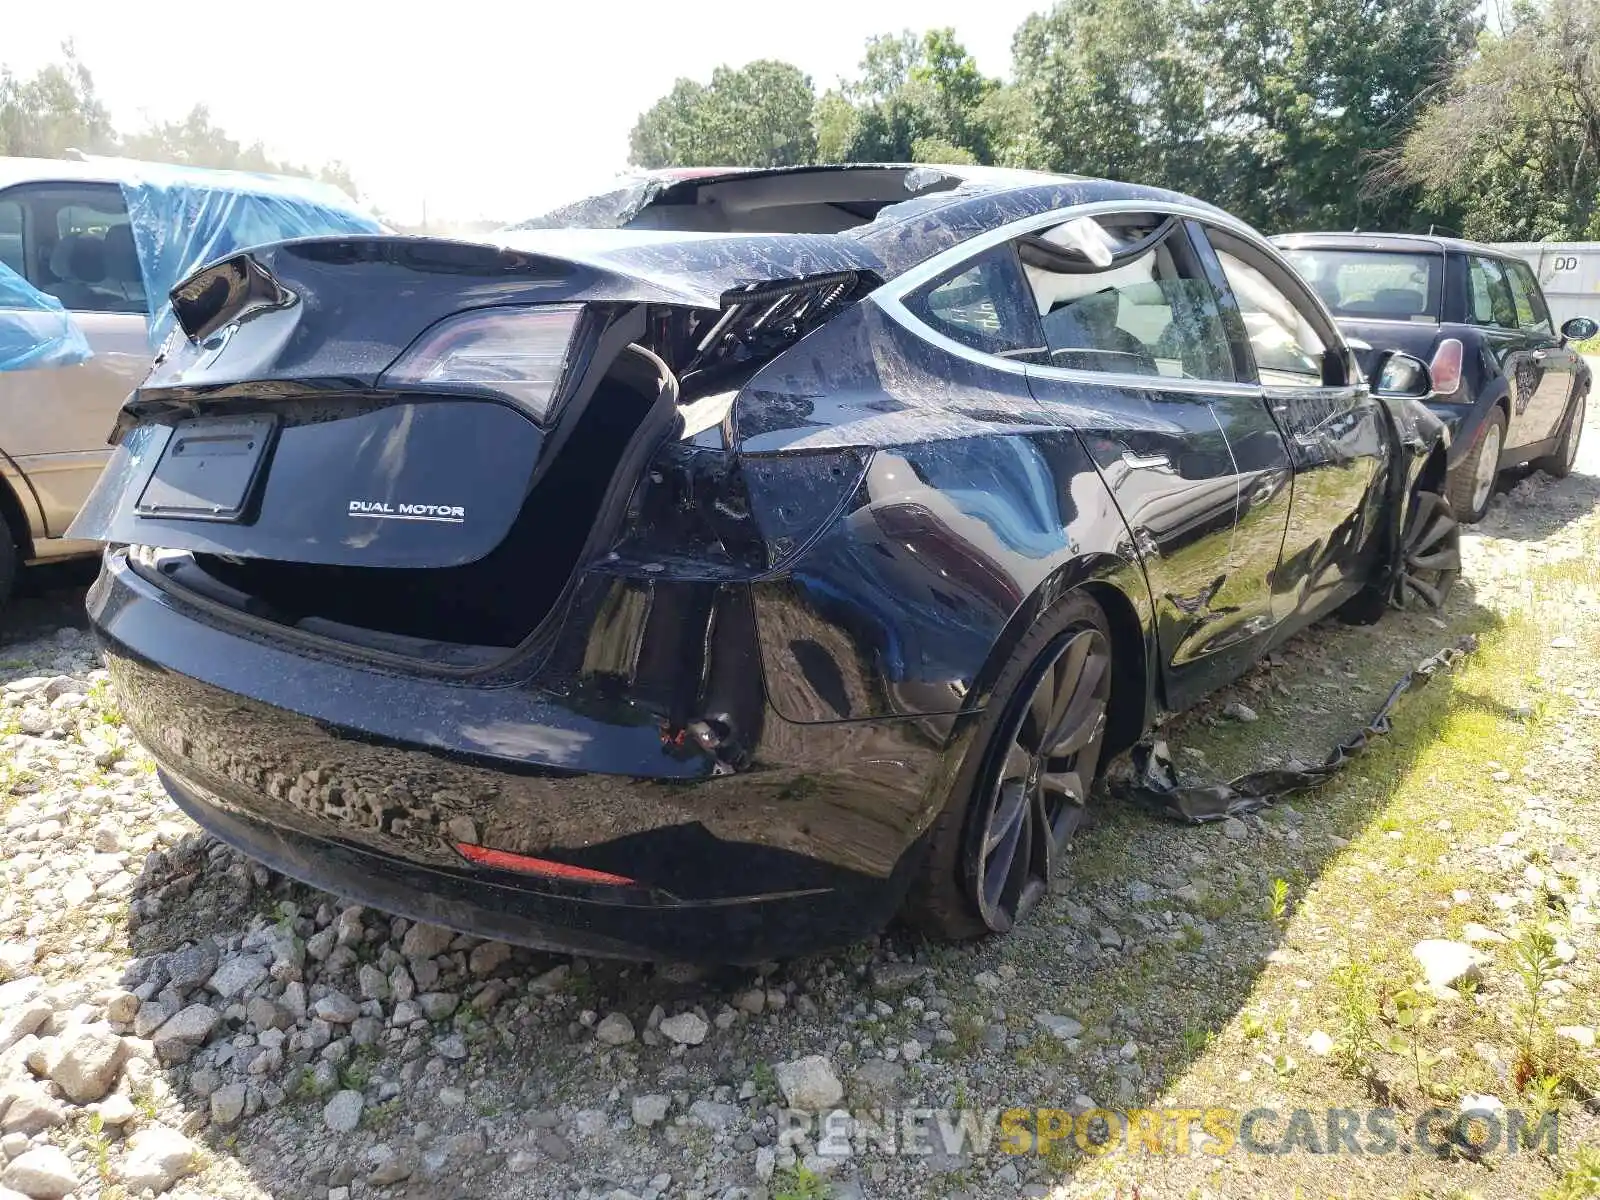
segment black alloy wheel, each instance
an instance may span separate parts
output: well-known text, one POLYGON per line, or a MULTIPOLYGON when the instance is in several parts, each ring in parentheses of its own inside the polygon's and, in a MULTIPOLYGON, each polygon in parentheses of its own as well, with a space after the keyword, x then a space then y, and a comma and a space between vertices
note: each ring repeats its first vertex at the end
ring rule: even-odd
POLYGON ((987 785, 973 811, 974 822, 966 857, 969 894, 986 929, 996 933, 1008 932, 1046 895, 1055 861, 1083 821, 1088 796, 1096 775, 1105 734, 1111 679, 1111 646, 1103 630, 1090 625, 1078 625, 1057 636, 1041 657, 1029 687, 1016 692, 994 745, 987 785))
POLYGON ((1432 491, 1417 490, 1409 507, 1401 541, 1402 563, 1396 591, 1396 601, 1401 608, 1414 608, 1419 600, 1432 609, 1440 609, 1461 568, 1460 542, 1461 530, 1448 498, 1432 491))

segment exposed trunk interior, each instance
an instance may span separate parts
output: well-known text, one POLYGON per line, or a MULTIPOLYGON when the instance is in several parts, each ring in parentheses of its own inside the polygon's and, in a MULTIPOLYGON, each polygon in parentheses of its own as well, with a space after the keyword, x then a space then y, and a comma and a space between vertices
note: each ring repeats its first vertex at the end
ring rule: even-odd
POLYGON ((549 459, 531 487, 509 532, 495 550, 477 561, 451 568, 403 569, 311 564, 195 553, 192 567, 177 561, 166 570, 174 581, 258 616, 344 641, 399 653, 421 648, 405 642, 505 649, 521 643, 547 615, 575 569, 615 477, 635 474, 632 449, 656 441, 673 411, 674 397, 644 355, 624 354, 592 395, 563 443, 549 445, 549 459))

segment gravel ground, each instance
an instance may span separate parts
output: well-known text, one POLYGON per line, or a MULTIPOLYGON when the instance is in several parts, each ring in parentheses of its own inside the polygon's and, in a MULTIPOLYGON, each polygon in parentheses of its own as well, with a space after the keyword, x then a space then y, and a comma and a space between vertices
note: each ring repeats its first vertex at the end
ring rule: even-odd
MULTIPOLYGON (((819 1200, 823 1197, 1121 1195, 1072 1160, 949 1147, 941 1136, 908 1137, 906 1110, 1022 1106, 1137 1108, 1170 1101, 1206 1044, 1232 1024, 1285 951, 1285 929, 1253 907, 1213 903, 1215 896, 1264 895, 1276 870, 1313 880, 1359 832, 1308 797, 1222 828, 1185 829, 1136 812, 1107 810, 1079 845, 1079 864, 1028 927, 1009 939, 959 947, 929 946, 896 931, 838 954, 732 973, 568 959, 480 941, 355 907, 278 877, 201 834, 163 795, 147 759, 122 726, 79 615, 82 591, 65 588, 17 604, 0 647, 0 812, 8 850, 0 880, 0 1197, 316 1197, 529 1197, 819 1200), (859 1138, 853 1155, 780 1116, 780 1105, 812 1110, 890 1108, 890 1132, 859 1138)), ((1600 407, 1594 407, 1579 474, 1559 484, 1537 475, 1513 486, 1469 540, 1469 576, 1444 617, 1395 613, 1373 630, 1320 627, 1168 731, 1184 767, 1215 774, 1320 753, 1373 707, 1400 666, 1525 603, 1534 567, 1580 553, 1600 499, 1600 407), (1262 734, 1222 715, 1241 702, 1262 714, 1262 734)), ((1597 863, 1594 814, 1574 815, 1584 852, 1559 852, 1576 913, 1564 935, 1566 988, 1595 988, 1597 863)), ((1485 892, 1526 888, 1527 845, 1554 828, 1571 844, 1561 811, 1533 807, 1473 862, 1485 892)), ((1580 655, 1568 685, 1579 707, 1546 750, 1556 764, 1593 763, 1600 686, 1592 656, 1580 655)), ((1206 1167, 1167 1163, 1156 1195, 1243 1195, 1206 1167)), ((1579 1025, 1566 1035, 1593 1066, 1593 1027, 1579 1025)))

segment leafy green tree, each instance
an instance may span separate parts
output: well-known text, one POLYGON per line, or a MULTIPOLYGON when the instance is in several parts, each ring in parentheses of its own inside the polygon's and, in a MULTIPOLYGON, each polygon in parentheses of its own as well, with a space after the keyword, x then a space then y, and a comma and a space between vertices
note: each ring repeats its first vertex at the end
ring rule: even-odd
POLYGON ((1397 158, 1380 175, 1379 183, 1420 185, 1434 207, 1458 211, 1463 234, 1493 240, 1600 239, 1600 6, 1592 0, 1550 0, 1543 4, 1521 3, 1514 8, 1510 28, 1503 34, 1484 33, 1471 60, 1421 117, 1397 158))
POLYGON ((638 119, 630 135, 631 160, 637 165, 647 167, 714 165, 779 166, 812 162, 818 142, 811 121, 816 102, 810 78, 791 65, 773 60, 757 60, 742 68, 718 67, 707 86, 685 78, 677 81, 671 91, 638 119))
POLYGON ((817 115, 834 119, 826 138, 819 123, 818 143, 838 149, 838 161, 934 161, 983 162, 991 160, 991 130, 979 116, 984 101, 1001 86, 998 81, 984 76, 950 28, 932 30, 919 37, 911 31, 869 38, 856 80, 843 86, 840 95, 854 106, 854 116, 847 119, 835 104, 817 115))
POLYGON ((1202 196, 1267 229, 1365 226, 1403 227, 1413 219, 1417 193, 1363 190, 1360 182, 1388 150, 1401 144, 1419 103, 1465 53, 1475 28, 1473 0, 1064 0, 1050 11, 1027 18, 1014 41, 1016 86, 1033 114, 1032 137, 1012 142, 1037 165, 1161 185, 1202 196))
POLYGON ((0 154, 39 157, 60 157, 70 149, 86 153, 110 151, 115 145, 115 135, 107 109, 98 98, 90 72, 77 58, 71 42, 62 45, 63 61, 43 67, 28 79, 20 78, 0 67, 0 154))
POLYGON ((1441 81, 1448 78, 1468 52, 1477 28, 1475 0, 1210 0, 1195 11, 1193 43, 1209 65, 1208 125, 1225 133, 1215 148, 1218 176, 1211 182, 1211 198, 1265 228, 1405 228, 1420 217, 1416 190, 1380 191, 1361 188, 1361 180, 1402 144, 1422 102, 1441 81))
POLYGON ((1064 0, 1048 12, 1027 17, 1013 42, 1016 106, 1031 117, 1031 129, 1011 135, 1027 139, 1029 165, 1125 180, 1181 186, 1201 182, 1214 136, 1206 112, 1208 65, 1187 46, 1195 9, 1185 0, 1064 0))

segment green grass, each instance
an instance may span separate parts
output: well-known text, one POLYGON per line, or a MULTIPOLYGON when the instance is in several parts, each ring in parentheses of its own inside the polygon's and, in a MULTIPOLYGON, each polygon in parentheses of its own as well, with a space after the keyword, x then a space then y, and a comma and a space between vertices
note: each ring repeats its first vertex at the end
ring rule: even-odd
POLYGON ((828 1200, 830 1190, 826 1180, 798 1164, 794 1168, 775 1171, 771 1181, 771 1193, 774 1200, 828 1200))
MULTIPOLYGON (((1302 818, 1266 813, 1267 825, 1300 829, 1299 839, 1255 837, 1246 857, 1201 870, 1208 891, 1190 910, 1208 919, 1226 945, 1283 949, 1254 974, 1229 963, 1244 991, 1227 981, 1183 993, 1181 968, 1158 961, 1169 947, 1140 949, 1143 971, 1121 960, 1096 970, 1093 984, 1107 1004, 1083 1015, 1091 1026, 1124 1004, 1167 1024, 1166 1038, 1140 1038, 1167 1082, 1160 1095, 1140 1094, 1140 1105, 1394 1108, 1411 1116, 1469 1093, 1494 1093, 1537 1125, 1542 1110, 1558 1111, 1564 1148, 1595 1139, 1598 1127, 1582 1100, 1600 1087, 1593 1062, 1554 1038, 1554 1025, 1600 1023, 1600 1004, 1574 976, 1558 1018, 1550 1007, 1549 982, 1560 970, 1549 938, 1523 907, 1509 916, 1490 902, 1492 893, 1520 888, 1519 866, 1485 872, 1487 852, 1509 828, 1524 830, 1518 847, 1532 864, 1561 858, 1520 815, 1524 792, 1556 793, 1564 806, 1596 802, 1569 771, 1553 781, 1547 766, 1578 722, 1594 723, 1563 686, 1574 650, 1552 650, 1553 636, 1573 636, 1580 654, 1600 651, 1593 597, 1600 592, 1600 518, 1580 527, 1581 553, 1531 571, 1520 608, 1499 613, 1455 601, 1447 634, 1412 616, 1391 616, 1371 632, 1332 630, 1291 647, 1288 666, 1267 673, 1266 686, 1238 693, 1263 715, 1255 725, 1188 717, 1168 734, 1175 745, 1201 748, 1212 771, 1223 776, 1262 765, 1265 750, 1317 753, 1350 728, 1352 713, 1372 711, 1394 680, 1397 654, 1408 662, 1466 630, 1480 636, 1478 651, 1401 703, 1392 731, 1323 788, 1292 801, 1302 818), (1468 920, 1502 930, 1509 940, 1493 947, 1483 983, 1439 998, 1424 992, 1412 947, 1425 938, 1456 936, 1468 920), (1324 1058, 1305 1049, 1305 1037, 1318 1028, 1332 1036, 1334 1050, 1324 1058), (1163 1014, 1161 986, 1187 1001, 1163 1014), (1490 1046, 1510 1077, 1479 1055, 1490 1046), (1324 832, 1341 839, 1325 850, 1324 832)), ((1250 1177, 1240 1196, 1338 1195, 1363 1199, 1471 1194, 1484 1183, 1464 1162, 1429 1164, 1443 1176, 1418 1193, 1401 1160, 1366 1159, 1355 1174, 1334 1158, 1294 1154, 1232 1163, 1250 1177)), ((1600 1156, 1588 1152, 1549 1193, 1555 1165, 1535 1153, 1495 1158, 1496 1184, 1485 1196, 1564 1200, 1599 1195, 1600 1156)), ((1117 1151, 1074 1167, 1074 1194, 1137 1182, 1154 1196, 1169 1194, 1151 1164, 1117 1151)), ((1096 845, 1091 877, 1109 882, 1139 867, 1109 844, 1096 845)), ((1089 836, 1128 841, 1149 835, 1119 815, 1089 836)), ((1557 834, 1592 863, 1593 846, 1557 834)))

